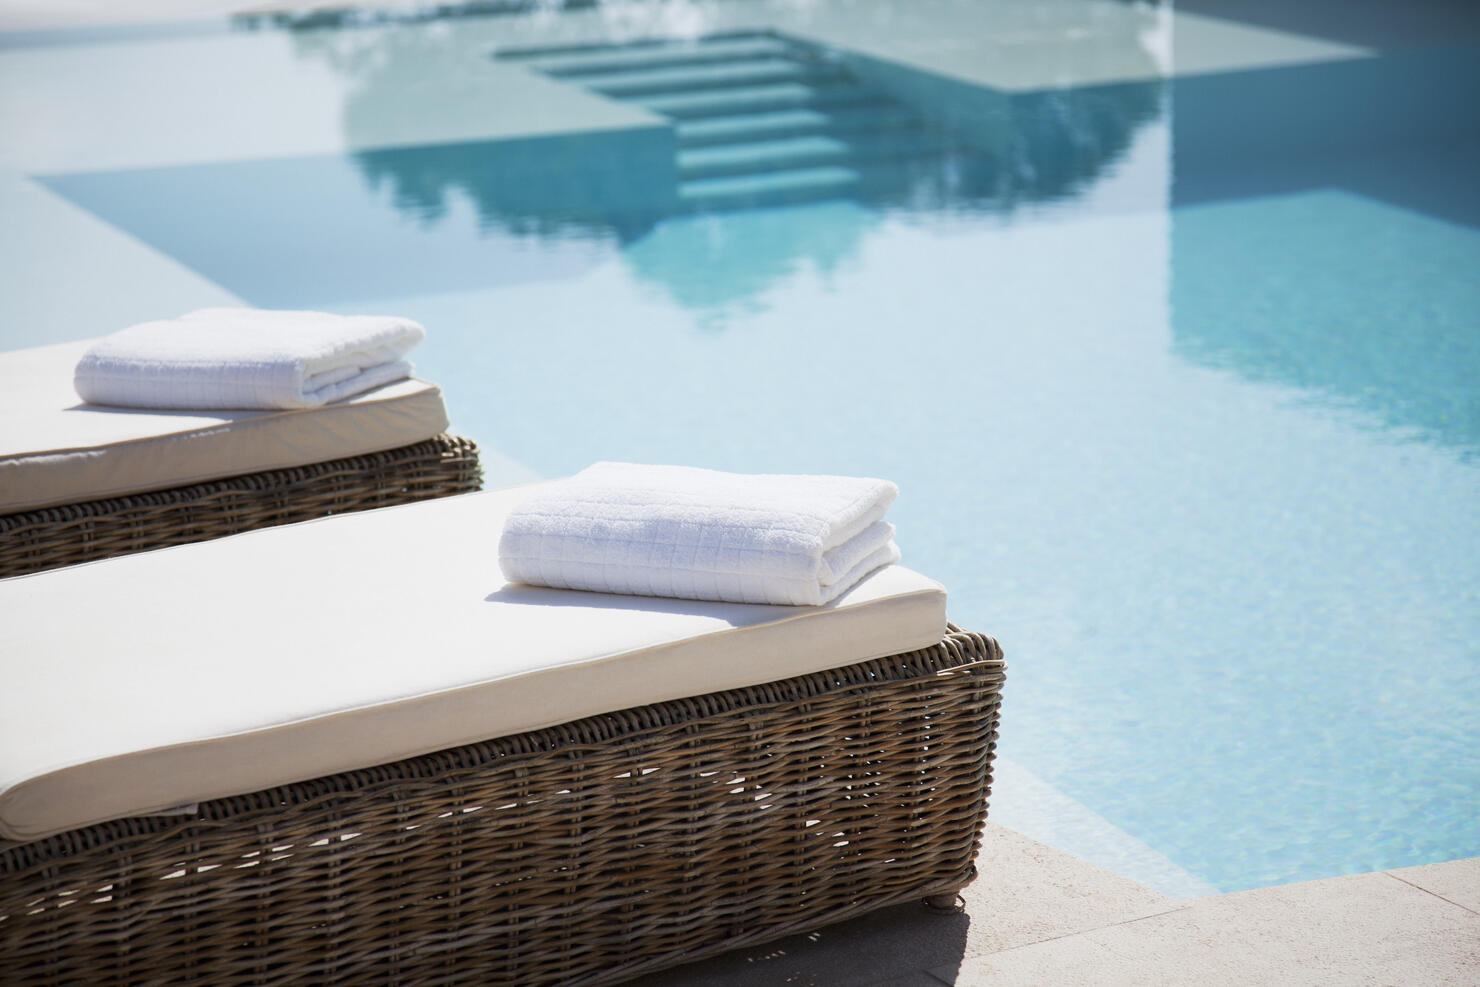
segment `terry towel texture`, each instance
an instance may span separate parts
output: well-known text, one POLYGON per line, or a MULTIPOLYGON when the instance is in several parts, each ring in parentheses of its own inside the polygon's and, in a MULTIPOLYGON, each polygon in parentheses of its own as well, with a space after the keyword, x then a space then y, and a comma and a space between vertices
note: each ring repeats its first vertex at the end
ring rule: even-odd
POLYGON ((598 463, 569 479, 549 486, 516 507, 506 520, 499 547, 500 566, 507 580, 578 590, 764 604, 821 605, 830 602, 871 572, 900 559, 893 527, 882 519, 899 491, 885 480, 828 476, 742 475, 685 467, 598 463))
POLYGON ((176 319, 139 324, 100 339, 78 362, 74 376, 75 391, 87 402, 134 407, 188 409, 288 409, 317 407, 410 376, 413 367, 403 357, 424 338, 425 330, 415 322, 394 317, 344 316, 317 312, 216 308, 198 310, 176 319))

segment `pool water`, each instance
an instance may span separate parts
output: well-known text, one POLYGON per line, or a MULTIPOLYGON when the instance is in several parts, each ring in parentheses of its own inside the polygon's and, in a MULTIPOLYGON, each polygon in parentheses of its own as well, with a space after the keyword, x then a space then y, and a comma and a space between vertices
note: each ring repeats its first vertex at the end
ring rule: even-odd
POLYGON ((519 149, 537 167, 511 172, 509 146, 488 141, 37 176, 47 187, 255 305, 404 314, 430 327, 417 370, 444 385, 456 429, 536 475, 559 477, 600 459, 682 463, 741 471, 842 473, 894 477, 903 491, 893 512, 906 562, 949 586, 953 620, 999 637, 1010 658, 1000 753, 1186 872, 1222 891, 1480 855, 1480 218, 1480 49, 1462 47, 1233 72, 999 94, 991 139, 943 109, 978 94, 872 73, 869 62, 762 31, 708 42, 757 50, 729 61, 701 107, 673 56, 706 43, 503 52, 552 78, 673 115, 680 143, 640 172, 596 173, 579 137, 519 149))

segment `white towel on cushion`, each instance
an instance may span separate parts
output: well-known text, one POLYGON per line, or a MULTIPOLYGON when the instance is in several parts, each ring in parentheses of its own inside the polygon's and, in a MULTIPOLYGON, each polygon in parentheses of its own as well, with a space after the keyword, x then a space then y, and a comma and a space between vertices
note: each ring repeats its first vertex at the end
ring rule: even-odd
POLYGON ((420 324, 401 318, 258 309, 214 308, 194 311, 177 319, 143 323, 103 337, 85 353, 75 369, 74 386, 85 402, 133 407, 211 409, 281 409, 317 407, 411 375, 412 366, 402 358, 426 335, 420 324))
POLYGON ((900 560, 885 513, 897 495, 897 486, 884 480, 829 476, 745 475, 685 467, 598 463, 569 479, 548 486, 521 503, 507 518, 499 546, 500 567, 506 579, 560 588, 748 603, 820 605, 830 602, 875 569, 900 560))

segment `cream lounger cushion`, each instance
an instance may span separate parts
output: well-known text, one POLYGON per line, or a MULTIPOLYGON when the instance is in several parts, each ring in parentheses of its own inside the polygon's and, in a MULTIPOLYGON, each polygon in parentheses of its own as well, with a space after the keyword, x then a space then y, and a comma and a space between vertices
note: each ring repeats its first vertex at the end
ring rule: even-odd
POLYGON ((247 411, 181 412, 112 408, 84 404, 73 389, 73 369, 92 340, 0 353, 0 514, 170 488, 239 474, 294 467, 401 447, 432 438, 446 429, 448 421, 439 387, 423 381, 406 379, 327 407, 289 411, 247 411))
POLYGON ((929 646, 945 632, 945 592, 938 584, 905 568, 886 567, 825 608, 749 605, 607 595, 504 584, 495 556, 503 517, 532 487, 483 492, 276 528, 0 581, 0 836, 26 840, 96 822, 339 772, 619 709, 771 681, 929 646))

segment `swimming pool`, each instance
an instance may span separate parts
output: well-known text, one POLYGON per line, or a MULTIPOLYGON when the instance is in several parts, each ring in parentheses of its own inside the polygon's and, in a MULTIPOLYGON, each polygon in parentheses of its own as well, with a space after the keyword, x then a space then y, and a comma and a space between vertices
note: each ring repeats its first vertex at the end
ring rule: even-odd
MULTIPOLYGON (((897 56, 793 7, 736 4, 670 38, 649 21, 542 46, 540 29, 493 16, 310 31, 248 22, 297 64, 353 78, 339 125, 352 132, 397 111, 419 66, 463 57, 529 78, 533 93, 614 104, 620 121, 527 138, 389 142, 329 153, 245 153, 27 164, 26 179, 252 305, 402 313, 430 327, 418 371, 445 386, 456 430, 480 440, 505 479, 568 474, 598 459, 685 463, 732 470, 830 472, 894 477, 903 489, 894 513, 906 562, 949 586, 954 620, 999 636, 1012 662, 1001 751, 1011 767, 994 799, 993 816, 1060 845, 1054 814, 1080 810, 1126 840, 1066 847, 1113 867, 1169 888, 1227 890, 1480 855, 1480 216, 1479 46, 1337 52, 1214 71, 1173 71, 1157 59, 1178 41, 1162 9, 1097 12, 1090 41, 1116 56, 1116 70, 1072 84, 1001 87, 934 70, 954 21, 938 16, 936 47, 897 56), (1116 855, 1126 842, 1148 852, 1129 866, 1116 855)), ((64 326, 37 338, 11 317, 6 348, 66 338, 64 326)), ((105 60, 135 41, 92 45, 105 60)), ((185 52, 192 39, 150 43, 185 52)))

